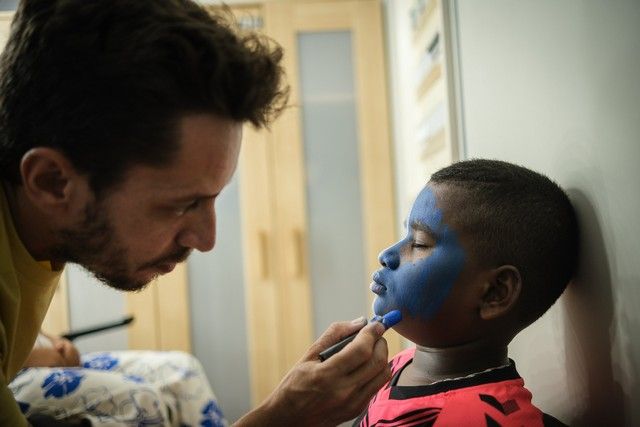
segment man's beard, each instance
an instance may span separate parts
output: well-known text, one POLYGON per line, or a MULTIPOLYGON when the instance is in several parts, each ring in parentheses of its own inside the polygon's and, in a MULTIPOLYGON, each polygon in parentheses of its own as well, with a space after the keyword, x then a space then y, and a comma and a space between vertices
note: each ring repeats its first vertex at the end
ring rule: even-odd
MULTIPOLYGON (((75 263, 81 265, 99 280, 112 288, 125 291, 139 291, 143 289, 159 275, 157 274, 150 279, 142 281, 133 277, 134 270, 128 261, 129 255, 126 247, 116 240, 114 228, 105 210, 97 202, 88 204, 86 208, 84 221, 78 227, 58 230, 58 244, 52 252, 52 258, 57 261, 75 263)), ((157 260, 144 264, 139 268, 151 267, 170 262, 176 263, 183 261, 188 257, 190 250, 185 247, 175 253, 157 260)))

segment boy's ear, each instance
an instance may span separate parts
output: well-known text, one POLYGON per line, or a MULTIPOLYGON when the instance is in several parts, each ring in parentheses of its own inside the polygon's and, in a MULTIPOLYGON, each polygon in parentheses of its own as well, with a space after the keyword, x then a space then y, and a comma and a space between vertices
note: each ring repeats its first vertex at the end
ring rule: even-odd
POLYGON ((480 309, 480 315, 483 320, 491 320, 503 316, 514 307, 520 295, 522 284, 522 280, 519 271, 516 267, 509 265, 503 265, 491 271, 488 282, 486 281, 480 309))
POLYGON ((73 204, 85 196, 86 179, 82 178, 70 161, 63 153, 55 149, 47 147, 37 147, 28 151, 23 157, 20 164, 20 171, 24 190, 29 199, 42 210, 50 212, 68 211, 73 208, 73 204))

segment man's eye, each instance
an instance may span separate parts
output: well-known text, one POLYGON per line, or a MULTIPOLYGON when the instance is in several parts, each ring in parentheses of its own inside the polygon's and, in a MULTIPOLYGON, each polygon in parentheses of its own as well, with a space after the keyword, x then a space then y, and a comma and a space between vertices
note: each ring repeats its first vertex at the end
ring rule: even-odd
POLYGON ((199 202, 200 201, 196 200, 186 205, 181 206, 176 209, 176 212, 178 215, 182 215, 191 210, 195 209, 198 205, 199 202))

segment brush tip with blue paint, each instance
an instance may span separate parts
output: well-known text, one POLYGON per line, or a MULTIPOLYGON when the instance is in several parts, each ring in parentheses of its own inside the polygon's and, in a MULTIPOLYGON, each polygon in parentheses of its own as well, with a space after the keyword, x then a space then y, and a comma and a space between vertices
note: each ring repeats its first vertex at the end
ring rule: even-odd
MULTIPOLYGON (((369 323, 375 322, 379 322, 383 324, 386 330, 392 327, 401 321, 402 317, 400 310, 394 310, 382 316, 377 315, 373 316, 369 323)), ((359 332, 358 330, 319 354, 319 359, 323 361, 329 358, 341 350, 356 337, 359 332)))
POLYGON ((402 320, 402 315, 400 311, 401 310, 394 310, 384 315, 380 321, 385 327, 385 329, 388 329, 394 326, 402 320))

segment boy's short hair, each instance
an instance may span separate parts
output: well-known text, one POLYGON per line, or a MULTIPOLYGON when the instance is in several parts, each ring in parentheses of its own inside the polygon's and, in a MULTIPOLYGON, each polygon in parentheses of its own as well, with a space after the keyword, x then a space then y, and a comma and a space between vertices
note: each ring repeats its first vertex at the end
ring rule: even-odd
POLYGON ((519 317, 524 327, 537 319, 556 301, 575 274, 578 262, 579 236, 576 214, 572 205, 564 191, 555 183, 545 176, 520 166, 501 161, 476 159, 455 163, 431 175, 430 183, 447 185, 455 191, 461 191, 461 203, 455 204, 459 211, 455 212, 456 224, 471 237, 473 251, 483 265, 487 267, 497 267, 501 265, 514 265, 520 272, 523 284, 519 304, 519 317))
POLYGON ((282 84, 281 49, 257 35, 239 35, 231 29, 230 18, 214 17, 192 0, 22 0, 12 23, 9 40, 0 60, 0 177, 15 184, 20 184, 19 166, 22 157, 31 147, 44 146, 60 149, 81 172, 89 175, 93 190, 98 191, 117 183, 126 169, 133 164, 167 165, 178 148, 178 121, 187 114, 207 113, 241 122, 248 121, 258 127, 266 124, 286 104, 287 90, 282 84))

